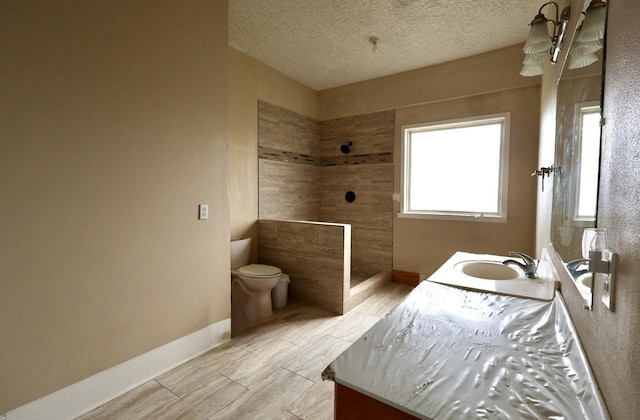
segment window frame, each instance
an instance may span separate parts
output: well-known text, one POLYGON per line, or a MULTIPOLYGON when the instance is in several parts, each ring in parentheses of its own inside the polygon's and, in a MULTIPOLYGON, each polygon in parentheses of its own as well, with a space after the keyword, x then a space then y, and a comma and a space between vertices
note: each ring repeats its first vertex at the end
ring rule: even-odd
POLYGON ((401 176, 400 211, 397 216, 401 218, 409 218, 468 221, 506 223, 507 219, 509 160, 510 136, 510 111, 492 114, 482 115, 446 120, 410 124, 401 126, 401 176), (470 127, 491 124, 497 122, 502 124, 500 147, 498 191, 498 209, 496 213, 483 213, 467 211, 408 210, 409 198, 409 189, 411 181, 409 177, 410 171, 410 142, 412 133, 430 131, 446 128, 470 127))
MULTIPOLYGON (((573 152, 577 157, 575 168, 571 173, 572 179, 570 183, 572 191, 569 192, 569 204, 567 207, 567 213, 566 222, 570 225, 581 227, 591 227, 596 220, 597 214, 597 203, 598 199, 596 187, 596 195, 595 199, 596 203, 595 214, 592 216, 586 216, 580 215, 578 210, 580 198, 580 185, 582 174, 582 159, 583 139, 582 135, 583 125, 583 116, 587 114, 598 114, 602 121, 602 110, 599 101, 586 101, 574 105, 574 115, 573 152)), ((598 157, 601 153, 601 143, 598 146, 598 157)), ((600 126, 600 134, 599 138, 601 138, 601 123, 600 126)))

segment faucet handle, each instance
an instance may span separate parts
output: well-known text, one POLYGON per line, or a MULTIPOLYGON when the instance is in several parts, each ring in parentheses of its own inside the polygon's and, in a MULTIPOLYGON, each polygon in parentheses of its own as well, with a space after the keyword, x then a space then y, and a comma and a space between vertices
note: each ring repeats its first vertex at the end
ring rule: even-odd
MULTIPOLYGON (((538 263, 535 259, 528 255, 520 252, 509 251, 509 256, 517 256, 521 257, 525 264, 516 263, 521 266, 524 270, 527 277, 533 279, 538 278, 537 271, 536 273, 538 267, 538 263)), ((511 262, 516 262, 512 260, 508 260, 502 263, 505 264, 511 262)))
POLYGON ((520 252, 513 251, 509 251, 509 256, 518 256, 522 258, 527 264, 533 264, 535 263, 535 259, 528 255, 520 252))

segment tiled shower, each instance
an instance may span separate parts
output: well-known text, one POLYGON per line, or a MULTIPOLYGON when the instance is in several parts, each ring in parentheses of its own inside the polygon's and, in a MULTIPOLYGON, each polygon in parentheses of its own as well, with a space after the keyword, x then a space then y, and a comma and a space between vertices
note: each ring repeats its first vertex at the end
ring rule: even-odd
POLYGON ((377 273, 390 273, 392 268, 393 170, 394 110, 325 121, 317 121, 277 106, 261 101, 258 105, 259 200, 259 219, 313 221, 351 224, 351 289, 377 273), (349 153, 344 153, 340 146, 348 146, 349 153))

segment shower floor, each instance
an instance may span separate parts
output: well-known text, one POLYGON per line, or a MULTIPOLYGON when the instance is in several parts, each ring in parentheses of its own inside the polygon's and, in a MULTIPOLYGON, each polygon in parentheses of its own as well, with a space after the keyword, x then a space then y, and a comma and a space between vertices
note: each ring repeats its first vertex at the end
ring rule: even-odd
POLYGON ((370 278, 374 274, 370 274, 351 272, 350 287, 351 288, 353 288, 357 286, 365 281, 370 278))
POLYGON ((351 273, 351 281, 349 293, 346 303, 347 311, 354 308, 376 292, 378 289, 386 284, 391 282, 391 272, 380 272, 375 274, 355 273, 351 273))

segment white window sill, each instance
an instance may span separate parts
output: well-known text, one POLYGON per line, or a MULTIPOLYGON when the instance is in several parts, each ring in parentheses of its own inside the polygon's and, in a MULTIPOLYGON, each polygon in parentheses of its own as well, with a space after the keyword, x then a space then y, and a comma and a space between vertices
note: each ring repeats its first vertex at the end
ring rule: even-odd
POLYGON ((415 219, 447 220, 452 221, 480 222, 499 223, 506 223, 507 219, 506 215, 487 215, 480 213, 433 213, 411 212, 401 212, 396 214, 398 218, 415 219))

